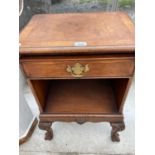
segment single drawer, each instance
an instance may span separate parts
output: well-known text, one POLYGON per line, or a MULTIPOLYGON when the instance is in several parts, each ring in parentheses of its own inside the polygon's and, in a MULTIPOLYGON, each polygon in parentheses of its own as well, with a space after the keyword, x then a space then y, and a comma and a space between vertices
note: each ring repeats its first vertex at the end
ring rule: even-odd
POLYGON ((102 56, 85 57, 68 56, 64 57, 52 57, 32 58, 24 58, 20 60, 22 66, 25 73, 27 77, 32 78, 84 78, 96 78, 115 77, 129 77, 133 76, 134 68, 134 57, 130 56, 131 57, 123 56, 109 56, 111 57, 105 56, 100 57, 102 56))

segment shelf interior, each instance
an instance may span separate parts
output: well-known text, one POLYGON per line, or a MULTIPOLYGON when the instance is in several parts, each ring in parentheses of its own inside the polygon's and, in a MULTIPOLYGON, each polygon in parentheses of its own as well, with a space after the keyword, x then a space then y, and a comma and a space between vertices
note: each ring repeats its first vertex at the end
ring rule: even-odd
POLYGON ((119 110, 124 93, 125 90, 127 85, 128 79, 77 79, 75 80, 32 80, 31 82, 35 92, 37 98, 43 110, 43 113, 58 114, 108 114, 117 113, 119 110))

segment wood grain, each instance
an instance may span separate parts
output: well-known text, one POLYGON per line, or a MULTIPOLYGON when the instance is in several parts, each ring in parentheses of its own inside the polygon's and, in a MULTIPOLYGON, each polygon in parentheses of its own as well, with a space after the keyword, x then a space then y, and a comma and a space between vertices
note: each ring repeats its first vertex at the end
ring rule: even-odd
POLYGON ((72 79, 76 78, 66 71, 66 69, 68 65, 72 66, 77 63, 84 65, 88 64, 88 65, 90 69, 87 73, 84 73, 82 78, 109 77, 131 77, 133 76, 134 68, 134 58, 133 56, 129 57, 124 56, 116 56, 106 57, 102 56, 98 57, 92 56, 94 57, 87 57, 70 56, 66 57, 55 57, 33 59, 29 58, 25 58, 20 61, 27 77, 32 78, 69 78, 72 79))
POLYGON ((28 80, 28 83, 31 88, 31 89, 36 100, 39 106, 40 112, 42 112, 46 103, 46 98, 48 93, 49 85, 49 81, 47 80, 41 80, 43 81, 37 80, 28 80))
POLYGON ((85 113, 94 113, 98 114, 107 113, 117 113, 116 104, 113 91, 111 87, 111 85, 110 81, 106 80, 57 80, 53 80, 50 85, 50 89, 48 94, 46 106, 44 110, 45 113, 73 113, 78 114, 85 113))
POLYGON ((123 114, 119 113, 120 114, 67 114, 69 113, 64 114, 58 113, 60 114, 42 113, 41 113, 39 117, 40 121, 47 122, 47 121, 50 122, 59 121, 63 122, 61 121, 68 122, 76 122, 80 119, 85 121, 86 122, 95 122, 93 123, 98 122, 116 122, 123 121, 124 117, 123 114))
POLYGON ((111 81, 112 83, 113 88, 116 100, 117 105, 117 109, 118 108, 120 113, 123 113, 123 108, 125 100, 129 87, 131 83, 131 79, 129 78, 123 78, 125 79, 119 78, 121 79, 114 79, 111 81))
POLYGON ((123 122, 123 109, 124 105, 134 72, 135 60, 134 29, 134 25, 133 23, 127 14, 120 12, 103 12, 101 13, 79 13, 57 14, 49 14, 35 15, 30 21, 20 34, 20 64, 23 71, 27 78, 39 107, 40 113, 40 121, 39 125, 40 129, 46 130, 45 139, 51 140, 53 136, 51 125, 54 121, 64 121, 69 122, 74 121, 80 124, 88 121, 93 122, 110 122, 112 129, 111 137, 113 141, 120 141, 118 132, 123 130, 125 126, 123 122), (83 76, 79 78, 75 78, 71 72, 73 67, 69 67, 68 71, 66 66, 73 66, 77 63, 79 63, 84 66, 87 65, 87 69, 82 72, 76 69, 75 73, 83 73, 83 76))
POLYGON ((42 54, 44 51, 44 54, 54 54, 79 53, 83 54, 94 53, 107 53, 116 52, 125 53, 123 52, 130 53, 134 53, 134 27, 133 23, 126 13, 118 12, 112 12, 110 13, 81 13, 53 14, 35 15, 28 24, 23 30, 20 34, 20 54, 42 54), (75 47, 75 42, 86 42, 88 46, 82 47, 75 47))

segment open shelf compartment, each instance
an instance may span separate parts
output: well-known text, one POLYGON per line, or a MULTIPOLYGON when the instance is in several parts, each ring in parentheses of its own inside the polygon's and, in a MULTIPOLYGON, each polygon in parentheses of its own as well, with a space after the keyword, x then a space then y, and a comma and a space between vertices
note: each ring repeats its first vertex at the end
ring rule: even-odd
POLYGON ((31 80, 31 84, 33 88, 35 95, 36 98, 41 109, 42 109, 42 113, 51 114, 111 114, 118 113, 120 110, 128 82, 129 79, 77 79, 75 80, 31 80))

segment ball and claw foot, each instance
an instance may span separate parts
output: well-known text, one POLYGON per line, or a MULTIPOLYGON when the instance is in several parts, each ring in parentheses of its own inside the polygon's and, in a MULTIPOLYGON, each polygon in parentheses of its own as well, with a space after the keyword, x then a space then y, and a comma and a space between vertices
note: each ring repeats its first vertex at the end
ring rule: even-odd
POLYGON ((125 125, 124 122, 120 122, 118 123, 110 123, 110 124, 112 128, 111 134, 111 138, 113 142, 120 142, 119 132, 118 134, 118 132, 122 131, 125 129, 125 125))
POLYGON ((40 122, 39 124, 39 128, 43 130, 46 130, 45 136, 45 140, 51 140, 53 137, 53 132, 51 127, 52 123, 48 122, 40 122))

